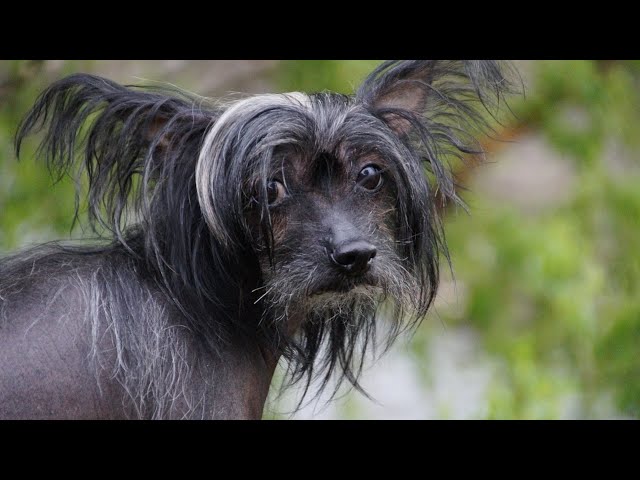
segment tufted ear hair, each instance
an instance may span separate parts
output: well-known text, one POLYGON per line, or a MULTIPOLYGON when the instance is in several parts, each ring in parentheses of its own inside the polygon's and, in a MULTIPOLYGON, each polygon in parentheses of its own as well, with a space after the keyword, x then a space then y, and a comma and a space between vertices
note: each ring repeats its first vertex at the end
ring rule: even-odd
POLYGON ((504 94, 513 92, 513 85, 505 73, 511 70, 508 65, 497 61, 485 60, 458 61, 428 60, 409 60, 407 61, 387 61, 378 66, 365 80, 357 92, 356 98, 384 119, 397 134, 402 135, 410 131, 414 121, 426 115, 428 119, 447 118, 453 121, 461 121, 467 126, 480 120, 482 108, 478 109, 479 105, 493 114, 504 94))
POLYGON ((188 180, 184 162, 190 158, 196 158, 205 132, 219 113, 211 109, 202 108, 202 99, 196 99, 176 89, 170 88, 123 86, 105 78, 87 74, 75 74, 59 80, 44 90, 22 122, 16 135, 16 150, 18 157, 24 137, 41 130, 45 131, 38 152, 47 162, 50 169, 58 178, 68 174, 79 177, 85 174, 88 178, 88 215, 92 225, 98 224, 112 232, 121 242, 125 243, 122 233, 132 215, 144 220, 154 218, 152 210, 164 208, 166 212, 181 212, 177 205, 159 205, 163 200, 181 198, 175 195, 157 195, 160 188, 177 188, 182 178, 186 186, 188 180), (158 182, 158 179, 177 179, 172 183, 158 182))

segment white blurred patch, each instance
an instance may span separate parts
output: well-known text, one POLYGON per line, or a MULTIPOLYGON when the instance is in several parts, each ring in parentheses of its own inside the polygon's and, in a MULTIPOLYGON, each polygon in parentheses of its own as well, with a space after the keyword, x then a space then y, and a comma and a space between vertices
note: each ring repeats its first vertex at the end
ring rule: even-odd
POLYGON ((573 196, 573 189, 576 176, 571 158, 557 153, 540 134, 530 134, 520 138, 514 143, 507 146, 492 158, 491 162, 478 167, 471 189, 473 196, 485 197, 497 203, 511 205, 526 213, 537 213, 550 208, 556 208, 568 202, 573 196))
MULTIPOLYGON (((479 349, 476 336, 469 328, 455 328, 433 335, 422 358, 426 358, 428 374, 417 367, 418 363, 408 350, 408 341, 400 341, 384 356, 363 373, 361 384, 376 401, 371 401, 354 391, 349 396, 326 404, 331 389, 327 390, 319 399, 305 406, 291 417, 295 419, 331 419, 346 418, 369 419, 431 419, 450 418, 461 419, 482 418, 487 415, 488 407, 486 397, 494 368, 491 359, 479 349)), ((294 391, 287 393, 280 403, 281 413, 293 405, 294 391)))

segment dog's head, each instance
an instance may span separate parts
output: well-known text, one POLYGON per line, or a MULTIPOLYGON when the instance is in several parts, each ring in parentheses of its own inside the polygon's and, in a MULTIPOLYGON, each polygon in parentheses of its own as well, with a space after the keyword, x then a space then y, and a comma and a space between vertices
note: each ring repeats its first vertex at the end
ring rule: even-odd
POLYGON ((377 99, 366 100, 328 93, 309 95, 295 94, 253 96, 235 104, 224 113, 208 133, 199 156, 196 178, 200 204, 211 231, 226 246, 239 245, 247 237, 259 261, 263 284, 259 295, 267 315, 272 315, 290 331, 304 325, 309 317, 335 316, 336 308, 353 321, 354 309, 366 303, 371 308, 384 294, 424 312, 431 299, 437 279, 437 238, 429 185, 423 170, 423 157, 402 138, 407 136, 389 123, 395 120, 379 115, 377 99), (238 232, 238 238, 231 238, 232 232, 238 232))
POLYGON ((260 263, 263 280, 255 295, 264 306, 264 316, 280 331, 297 333, 291 346, 300 353, 297 374, 313 371, 313 362, 325 341, 329 351, 320 370, 326 374, 338 363, 352 380, 356 379, 362 356, 354 354, 354 347, 372 333, 377 312, 384 306, 391 323, 385 339, 393 339, 404 319, 417 320, 425 315, 437 291, 439 256, 447 253, 434 201, 437 195, 457 201, 453 180, 445 163, 450 154, 480 153, 474 136, 484 124, 478 106, 493 107, 508 85, 496 62, 409 61, 384 63, 367 78, 354 96, 323 93, 309 95, 298 93, 249 97, 229 107, 208 132, 198 158, 197 184, 199 200, 211 232, 228 245, 242 242, 229 236, 232 231, 249 238, 260 263), (239 222, 240 228, 228 227, 239 222))
POLYGON ((78 129, 93 112, 100 111, 85 141, 85 164, 90 175, 90 213, 112 229, 123 244, 129 245, 121 227, 132 189, 138 193, 136 207, 145 236, 146 254, 186 314, 195 309, 210 310, 210 300, 219 307, 219 291, 227 285, 252 285, 251 292, 241 292, 239 301, 260 306, 259 328, 273 347, 292 360, 293 380, 319 373, 326 382, 337 366, 356 387, 363 353, 374 333, 376 313, 383 309, 390 320, 387 341, 399 331, 402 319, 420 320, 432 303, 438 284, 438 263, 446 249, 434 199, 458 199, 447 161, 451 156, 480 153, 475 135, 487 125, 483 111, 492 112, 510 86, 498 63, 491 61, 395 61, 382 63, 351 97, 334 93, 258 95, 230 103, 203 107, 204 100, 129 89, 95 77, 83 76, 63 80, 45 92, 23 124, 19 138, 48 120, 56 121, 43 145, 54 165, 68 167, 78 129), (136 191, 134 178, 140 173, 142 181, 136 191), (324 346, 327 353, 317 363, 324 346))

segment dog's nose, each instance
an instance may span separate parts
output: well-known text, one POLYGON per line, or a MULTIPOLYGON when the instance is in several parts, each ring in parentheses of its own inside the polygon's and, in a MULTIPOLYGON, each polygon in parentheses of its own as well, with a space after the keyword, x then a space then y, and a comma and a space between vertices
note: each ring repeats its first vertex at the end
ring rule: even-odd
POLYGON ((344 243, 334 249, 330 254, 331 260, 344 271, 350 274, 357 275, 366 272, 371 262, 376 255, 376 248, 366 241, 359 240, 345 243, 344 243))

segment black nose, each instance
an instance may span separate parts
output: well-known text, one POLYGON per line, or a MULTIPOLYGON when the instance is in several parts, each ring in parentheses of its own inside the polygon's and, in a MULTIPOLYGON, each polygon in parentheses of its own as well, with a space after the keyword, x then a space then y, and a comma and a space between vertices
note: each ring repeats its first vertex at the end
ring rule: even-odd
POLYGON ((371 262, 376 255, 376 248, 366 241, 359 240, 344 243, 334 249, 330 254, 331 260, 344 271, 350 274, 357 275, 366 272, 371 262))

